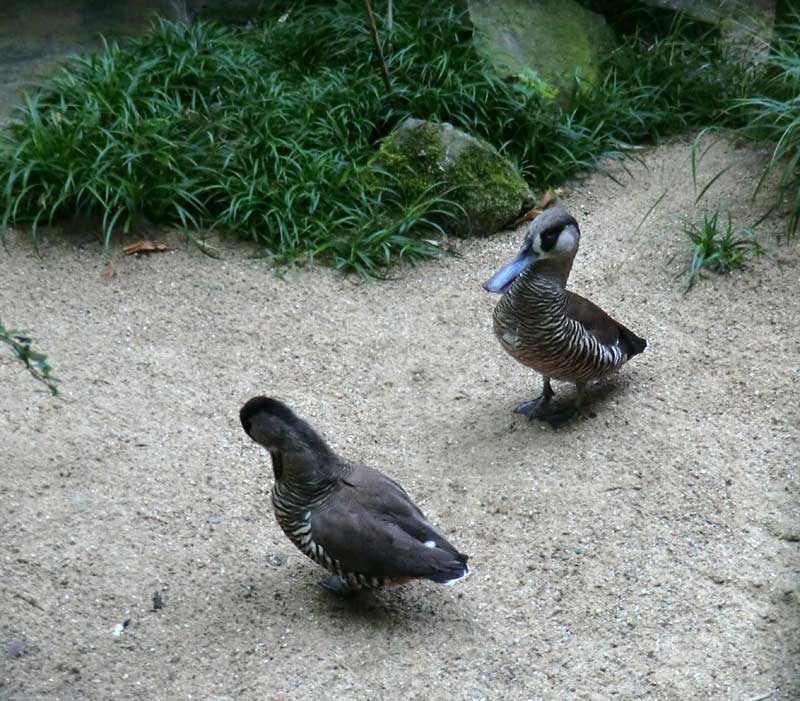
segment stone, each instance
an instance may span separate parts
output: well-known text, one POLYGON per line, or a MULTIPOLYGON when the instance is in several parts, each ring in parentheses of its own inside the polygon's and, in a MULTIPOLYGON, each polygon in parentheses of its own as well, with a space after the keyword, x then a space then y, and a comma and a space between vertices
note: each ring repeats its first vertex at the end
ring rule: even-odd
POLYGON ((448 232, 457 236, 488 236, 510 223, 524 210, 531 206, 533 197, 526 183, 512 164, 498 153, 494 147, 446 123, 438 123, 409 118, 382 141, 373 163, 397 178, 398 186, 407 198, 411 199, 433 188, 457 203, 463 211, 457 212, 454 220, 446 222, 448 232))
POLYGON ((668 32, 678 14, 682 14, 694 21, 719 31, 721 38, 726 42, 738 48, 744 55, 754 59, 764 56, 768 51, 775 23, 783 17, 783 6, 781 0, 590 0, 594 10, 603 14, 619 33, 623 34, 635 32, 638 27, 638 18, 647 18, 651 24, 654 20, 659 32, 668 32))
POLYGON ((486 55, 496 71, 506 77, 525 75, 530 80, 533 74, 556 89, 569 88, 576 71, 588 82, 596 81, 600 77, 600 62, 615 46, 614 34, 602 16, 585 8, 575 0, 469 0, 469 15, 475 29, 474 41, 481 52, 486 55))

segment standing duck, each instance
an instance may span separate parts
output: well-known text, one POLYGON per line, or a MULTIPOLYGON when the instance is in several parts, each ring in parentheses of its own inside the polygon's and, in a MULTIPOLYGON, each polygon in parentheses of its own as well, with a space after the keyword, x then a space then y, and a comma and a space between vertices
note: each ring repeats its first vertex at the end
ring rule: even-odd
POLYGON ((275 480, 272 491, 272 501, 278 524, 295 546, 314 561, 334 574, 320 582, 323 587, 336 593, 375 588, 419 578, 449 585, 468 575, 467 556, 459 552, 433 527, 399 484, 370 467, 351 463, 338 456, 309 424, 278 400, 260 396, 249 399, 240 410, 240 420, 246 433, 270 452, 275 480))
POLYGON ((514 412, 546 421, 556 428, 574 415, 582 403, 586 383, 606 377, 632 357, 644 351, 647 343, 591 302, 565 288, 579 244, 580 233, 577 221, 564 209, 556 207, 544 211, 531 222, 517 256, 482 285, 487 291, 503 294, 493 313, 494 331, 504 349, 518 361, 543 375, 543 390, 540 396, 517 407, 514 412), (575 383, 577 391, 572 406, 560 406, 554 402, 551 379, 575 383))

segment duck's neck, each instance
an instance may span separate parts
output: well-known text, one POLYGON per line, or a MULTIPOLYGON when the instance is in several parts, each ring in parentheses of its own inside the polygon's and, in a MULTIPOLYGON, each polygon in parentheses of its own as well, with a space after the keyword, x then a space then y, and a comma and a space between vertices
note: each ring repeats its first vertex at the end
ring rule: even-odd
POLYGON ((546 258, 538 260, 523 273, 523 277, 526 277, 532 280, 536 279, 548 285, 557 287, 564 291, 573 263, 573 258, 556 260, 546 258))
POLYGON ((342 462, 335 453, 326 446, 316 446, 314 450, 310 450, 306 445, 299 449, 276 451, 270 451, 275 479, 293 490, 308 493, 313 493, 324 489, 342 475, 342 462))
POLYGON ((508 303, 515 307, 521 304, 526 308, 526 316, 532 315, 537 309, 543 305, 550 311, 561 308, 566 298, 565 286, 571 267, 571 260, 567 266, 562 262, 558 264, 546 259, 535 263, 530 267, 516 280, 506 296, 508 303))

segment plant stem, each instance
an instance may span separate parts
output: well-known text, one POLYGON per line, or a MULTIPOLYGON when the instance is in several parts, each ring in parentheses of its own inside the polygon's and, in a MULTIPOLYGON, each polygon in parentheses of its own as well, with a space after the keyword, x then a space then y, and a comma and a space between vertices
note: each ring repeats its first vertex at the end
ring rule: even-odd
POLYGON ((391 38, 393 26, 393 0, 388 0, 387 7, 386 22, 387 44, 387 50, 390 54, 392 50, 391 38))
POLYGON ((383 79, 386 85, 387 91, 391 92, 391 83, 387 65, 386 64, 380 40, 378 35, 370 0, 364 0, 364 5, 370 31, 380 63, 383 79))

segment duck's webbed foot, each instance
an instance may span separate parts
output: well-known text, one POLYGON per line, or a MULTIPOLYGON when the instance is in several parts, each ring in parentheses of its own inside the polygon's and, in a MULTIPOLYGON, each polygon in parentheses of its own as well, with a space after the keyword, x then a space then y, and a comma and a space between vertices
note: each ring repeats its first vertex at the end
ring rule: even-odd
POLYGON ((332 575, 319 581, 320 586, 327 591, 340 596, 350 596, 358 592, 359 589, 350 586, 346 580, 337 575, 332 575))
POLYGON ((578 408, 573 405, 551 405, 550 410, 546 413, 541 413, 534 416, 529 416, 529 420, 537 419, 545 422, 550 425, 553 429, 557 429, 568 422, 576 416, 579 412, 578 408))
POLYGON ((550 378, 544 377, 542 394, 534 399, 522 403, 515 408, 513 412, 526 416, 531 420, 551 413, 555 406, 552 400, 554 396, 554 392, 551 387, 550 378))
POLYGON ((549 378, 544 378, 544 384, 542 394, 533 400, 524 403, 515 408, 514 412, 524 415, 531 421, 535 419, 547 422, 554 430, 568 422, 579 412, 583 397, 583 385, 578 385, 575 403, 567 404, 558 403, 552 400, 555 394, 551 387, 549 378))

